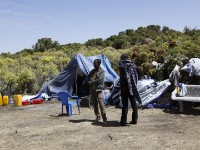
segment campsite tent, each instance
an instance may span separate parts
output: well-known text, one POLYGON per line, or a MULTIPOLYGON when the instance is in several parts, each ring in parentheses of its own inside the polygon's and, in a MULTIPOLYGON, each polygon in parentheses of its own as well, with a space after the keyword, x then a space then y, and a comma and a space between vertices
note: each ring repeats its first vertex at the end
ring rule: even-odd
POLYGON ((194 76, 192 75, 199 76, 200 76, 200 59, 198 58, 191 58, 189 61, 181 70, 183 70, 189 73, 189 76, 194 76))
POLYGON ((41 89, 38 94, 45 93, 47 93, 50 97, 53 93, 57 93, 60 91, 65 91, 72 95, 74 93, 81 94, 76 92, 81 91, 76 89, 82 86, 85 91, 84 84, 85 78, 87 77, 89 73, 93 68, 93 61, 96 59, 101 59, 102 63, 101 64, 101 68, 105 71, 105 75, 104 82, 113 82, 113 83, 118 80, 119 80, 119 76, 116 73, 111 67, 111 65, 109 61, 105 55, 98 55, 94 56, 86 57, 79 53, 80 54, 75 55, 72 59, 62 71, 62 72, 52 80, 46 83, 45 82, 43 86, 41 89), (78 86, 76 85, 79 84, 78 86), (72 90, 74 89, 75 91, 72 90))

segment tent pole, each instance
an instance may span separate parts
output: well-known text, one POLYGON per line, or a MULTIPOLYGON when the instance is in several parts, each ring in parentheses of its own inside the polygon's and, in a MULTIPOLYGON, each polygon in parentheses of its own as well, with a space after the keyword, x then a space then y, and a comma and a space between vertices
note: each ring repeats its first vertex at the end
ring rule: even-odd
POLYGON ((77 68, 76 66, 76 72, 75 83, 76 85, 75 84, 76 88, 76 96, 77 94, 77 68))

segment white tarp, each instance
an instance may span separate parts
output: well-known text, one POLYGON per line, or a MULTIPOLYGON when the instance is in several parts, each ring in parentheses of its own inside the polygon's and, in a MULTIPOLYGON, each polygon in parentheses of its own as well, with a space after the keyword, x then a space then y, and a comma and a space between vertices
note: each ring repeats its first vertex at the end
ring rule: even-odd
POLYGON ((150 79, 146 79, 144 80, 139 80, 138 84, 138 88, 140 96, 142 100, 142 105, 145 106, 148 104, 153 102, 159 98, 167 89, 171 84, 168 79, 163 81, 157 82, 153 81, 155 80, 150 79))
POLYGON ((176 65, 172 71, 169 76, 169 80, 172 84, 173 83, 174 86, 177 86, 179 82, 180 75, 180 71, 178 70, 180 70, 180 66, 176 65))
POLYGON ((27 100, 29 101, 33 98, 37 96, 35 95, 25 95, 23 96, 22 97, 22 101, 26 101, 27 100))
POLYGON ((200 59, 198 58, 191 58, 189 61, 181 70, 183 70, 189 73, 189 76, 194 76, 192 75, 200 76, 200 59))

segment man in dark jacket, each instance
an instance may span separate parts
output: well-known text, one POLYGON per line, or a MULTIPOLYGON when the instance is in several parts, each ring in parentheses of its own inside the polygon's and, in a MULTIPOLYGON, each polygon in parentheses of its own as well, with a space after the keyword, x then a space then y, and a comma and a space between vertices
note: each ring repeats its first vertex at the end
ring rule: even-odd
POLYGON ((102 91, 104 87, 104 80, 105 74, 104 70, 100 67, 101 61, 100 59, 95 59, 93 65, 94 65, 94 69, 90 71, 89 76, 88 75, 89 79, 88 85, 89 83, 90 89, 91 99, 93 104, 94 110, 94 112, 96 116, 96 120, 99 121, 101 117, 99 112, 98 105, 99 104, 103 121, 105 125, 107 123, 107 119, 105 109, 104 102, 102 94, 102 91))
POLYGON ((138 114, 138 113, 136 101, 136 98, 140 105, 141 103, 141 99, 138 91, 137 88, 138 74, 137 76, 136 66, 132 61, 128 60, 128 55, 126 54, 122 54, 121 56, 121 60, 119 64, 120 76, 120 83, 122 102, 123 105, 122 110, 122 114, 120 124, 124 127, 127 123, 128 103, 128 99, 130 100, 132 109, 133 109, 132 115, 132 119, 131 123, 133 124, 137 124, 138 114))

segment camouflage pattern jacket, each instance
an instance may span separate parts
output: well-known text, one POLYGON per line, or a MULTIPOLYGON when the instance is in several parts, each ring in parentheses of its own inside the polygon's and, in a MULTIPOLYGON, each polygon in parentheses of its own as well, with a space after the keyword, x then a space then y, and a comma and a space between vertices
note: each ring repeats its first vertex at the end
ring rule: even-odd
POLYGON ((88 76, 88 77, 89 83, 88 81, 90 88, 90 90, 102 91, 104 88, 104 83, 105 71, 100 67, 98 71, 94 70, 96 69, 91 70, 88 76))
POLYGON ((128 60, 123 60, 119 62, 120 78, 121 95, 123 96, 124 95, 131 95, 135 97, 140 104, 141 104, 141 99, 139 93, 137 89, 138 75, 137 76, 136 66, 132 61, 128 60))

